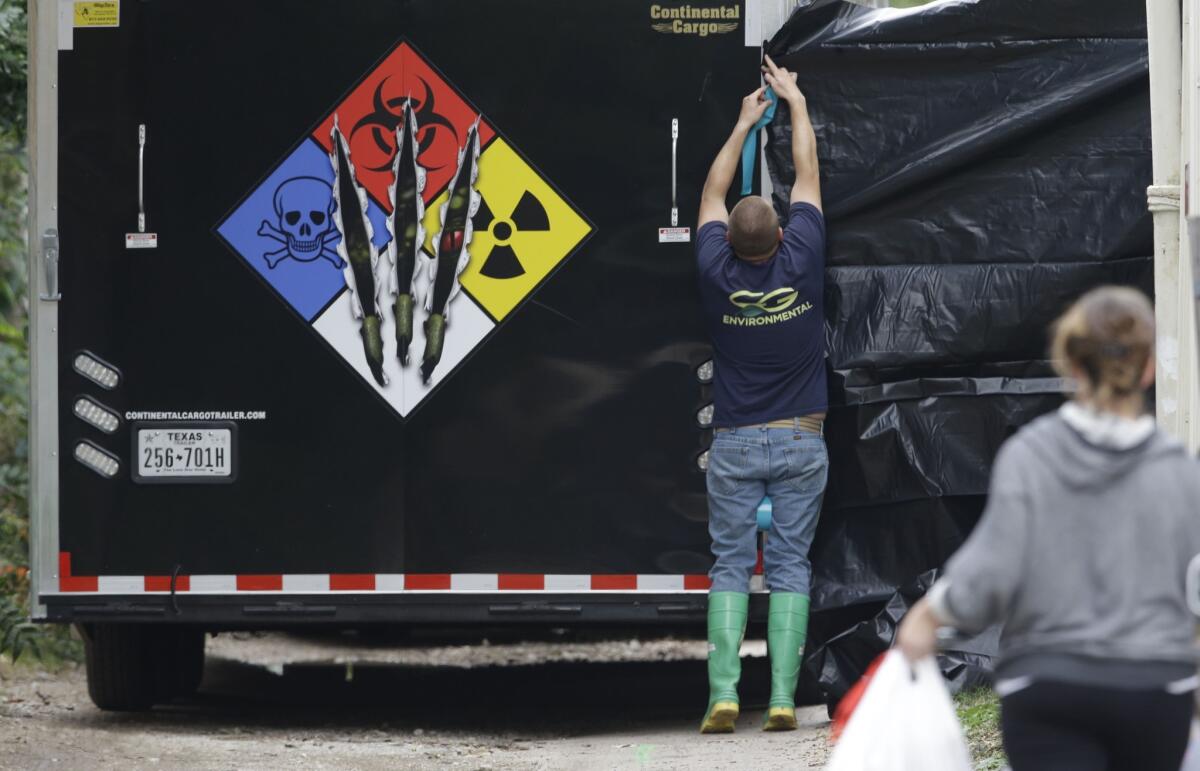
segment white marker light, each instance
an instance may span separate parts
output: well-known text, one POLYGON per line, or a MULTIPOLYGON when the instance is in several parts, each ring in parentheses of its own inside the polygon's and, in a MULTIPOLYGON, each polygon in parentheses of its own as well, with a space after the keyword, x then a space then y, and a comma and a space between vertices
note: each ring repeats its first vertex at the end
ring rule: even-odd
POLYGON ((701 471, 706 472, 708 467, 709 457, 709 453, 710 452, 706 451, 697 457, 697 466, 701 471))
POLYGON ((75 371, 104 388, 111 390, 117 386, 120 378, 118 373, 115 369, 89 354, 80 352, 75 358, 73 364, 75 371))
POLYGON ((75 401, 73 409, 75 415, 85 422, 106 433, 113 434, 119 426, 119 416, 87 397, 80 397, 75 401))
POLYGON ((116 458, 89 442, 78 442, 74 449, 74 457, 82 464, 104 477, 109 478, 116 476, 120 469, 120 463, 116 458))
POLYGON ((697 423, 700 427, 705 428, 711 427, 714 416, 714 404, 708 404, 699 410, 696 416, 697 423))
POLYGON ((714 371, 713 360, 708 360, 701 364, 696 370, 696 374, 699 381, 706 384, 712 382, 714 371))

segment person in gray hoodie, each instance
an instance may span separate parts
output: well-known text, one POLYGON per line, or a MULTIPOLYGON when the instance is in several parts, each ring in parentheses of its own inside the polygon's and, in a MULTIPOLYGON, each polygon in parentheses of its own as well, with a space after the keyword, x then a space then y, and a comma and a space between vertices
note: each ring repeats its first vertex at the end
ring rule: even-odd
POLYGON ((1145 393, 1154 377, 1154 315, 1149 301, 1137 290, 1107 287, 1085 294, 1057 323, 1051 350, 1057 368, 1078 385, 1074 398, 1055 413, 1036 419, 1003 445, 994 463, 987 507, 979 523, 927 596, 913 607, 899 628, 896 643, 911 661, 933 653, 940 625, 973 634, 994 623, 1003 622, 996 672, 1004 746, 1013 770, 1127 769, 1177 771, 1186 750, 1196 685, 1195 624, 1184 592, 1188 564, 1200 551, 1200 469, 1179 444, 1164 434, 1146 412, 1145 393))

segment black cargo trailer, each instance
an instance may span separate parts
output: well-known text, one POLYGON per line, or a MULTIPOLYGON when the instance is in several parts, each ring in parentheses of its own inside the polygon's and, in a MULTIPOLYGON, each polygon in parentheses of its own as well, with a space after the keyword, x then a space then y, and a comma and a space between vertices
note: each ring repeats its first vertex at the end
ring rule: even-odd
POLYGON ((392 0, 186 3, 124 2, 32 3, 33 329, 35 400, 32 418, 36 605, 46 620, 82 623, 92 648, 93 694, 115 707, 180 690, 153 681, 110 682, 123 659, 197 661, 199 630, 315 622, 652 621, 700 616, 709 564, 703 473, 710 366, 699 317, 688 232, 709 158, 734 121, 740 96, 756 87, 762 20, 741 1, 652 4, 636 0, 568 5, 537 0, 496 3, 392 0))
MULTIPOLYGON (((204 630, 311 624, 684 622, 701 630, 709 559, 703 468, 710 439, 712 366, 698 308, 690 233, 703 176, 756 78, 760 43, 801 78, 819 143, 828 234, 825 307, 830 391, 830 478, 816 539, 807 676, 835 701, 890 638, 895 622, 975 524, 985 502, 991 459, 1006 436, 1061 402, 1064 384, 1048 362, 1042 330, 1072 298, 1100 283, 1153 287, 1154 248, 1144 192, 1152 174, 1143 7, 1114 1, 959 0, 877 11, 839 0, 557 3, 382 0, 32 3, 31 176, 33 570, 37 616, 86 630, 93 695, 110 707, 142 704, 194 686, 204 630)), ((793 171, 785 110, 766 133, 767 194, 788 189, 793 171)), ((978 681, 994 641, 981 640, 942 662, 959 683, 978 681)))

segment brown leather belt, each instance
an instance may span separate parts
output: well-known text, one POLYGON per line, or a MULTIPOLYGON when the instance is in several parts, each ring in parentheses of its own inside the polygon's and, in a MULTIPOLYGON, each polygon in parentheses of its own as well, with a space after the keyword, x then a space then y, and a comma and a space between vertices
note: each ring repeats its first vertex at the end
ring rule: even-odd
MULTIPOLYGON (((825 413, 815 413, 790 419, 781 419, 765 423, 739 427, 740 428, 779 428, 821 434, 823 429, 823 422, 825 418, 825 413)), ((732 430, 728 428, 716 428, 717 433, 732 430)))

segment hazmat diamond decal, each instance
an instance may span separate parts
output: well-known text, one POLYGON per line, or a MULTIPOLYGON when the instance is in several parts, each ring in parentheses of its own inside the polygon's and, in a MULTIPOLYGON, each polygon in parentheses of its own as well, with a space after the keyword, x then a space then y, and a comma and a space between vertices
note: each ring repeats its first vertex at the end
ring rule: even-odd
POLYGON ((586 240, 592 225, 409 43, 401 42, 318 123, 216 229, 234 252, 372 389, 402 417, 408 416, 485 341, 586 240))

